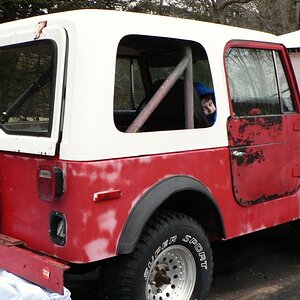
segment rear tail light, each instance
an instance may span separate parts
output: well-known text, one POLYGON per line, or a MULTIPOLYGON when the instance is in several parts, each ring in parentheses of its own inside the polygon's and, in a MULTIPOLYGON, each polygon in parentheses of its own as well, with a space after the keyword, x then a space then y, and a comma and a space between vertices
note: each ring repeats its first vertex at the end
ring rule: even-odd
POLYGON ((64 178, 62 169, 58 168, 59 167, 45 166, 39 166, 38 169, 38 191, 39 197, 41 200, 48 201, 54 201, 56 197, 57 198, 63 195, 64 191, 64 178))

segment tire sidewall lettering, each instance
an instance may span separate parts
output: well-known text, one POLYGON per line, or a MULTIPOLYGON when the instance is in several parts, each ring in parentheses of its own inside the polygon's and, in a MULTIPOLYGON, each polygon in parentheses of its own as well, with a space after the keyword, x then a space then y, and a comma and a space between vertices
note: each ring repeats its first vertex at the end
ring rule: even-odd
POLYGON ((184 246, 190 250, 193 255, 195 260, 198 260, 200 268, 202 271, 208 270, 208 262, 205 250, 205 245, 201 242, 199 238, 198 239, 192 235, 188 234, 171 235, 160 244, 154 251, 146 265, 146 267, 143 274, 144 280, 147 280, 148 275, 153 264, 156 259, 162 251, 171 246, 175 244, 180 244, 184 246))
POLYGON ((173 235, 169 237, 169 238, 162 242, 163 243, 156 248, 158 249, 156 249, 148 262, 144 272, 144 279, 146 280, 150 270, 154 262, 160 253, 167 248, 172 245, 175 244, 178 238, 177 235, 173 235))
POLYGON ((192 246, 198 257, 199 257, 200 263, 201 268, 203 268, 207 270, 208 266, 206 254, 203 246, 198 239, 197 239, 193 236, 187 234, 182 238, 182 242, 192 246))

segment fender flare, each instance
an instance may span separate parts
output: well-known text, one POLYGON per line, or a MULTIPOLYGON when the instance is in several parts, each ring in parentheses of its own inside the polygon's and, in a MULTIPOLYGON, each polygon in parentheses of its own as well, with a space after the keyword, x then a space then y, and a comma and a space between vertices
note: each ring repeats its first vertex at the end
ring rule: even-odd
MULTIPOLYGON (((217 211, 219 216, 221 216, 219 207, 210 191, 199 181, 192 177, 181 175, 178 175, 169 177, 161 181, 149 189, 140 199, 135 205, 132 210, 121 233, 117 248, 117 254, 127 254, 132 252, 135 248, 140 237, 142 230, 148 221, 161 204, 172 195, 185 190, 191 190, 200 192, 210 199, 217 211)), ((224 228, 222 219, 221 218, 222 227, 224 228)))

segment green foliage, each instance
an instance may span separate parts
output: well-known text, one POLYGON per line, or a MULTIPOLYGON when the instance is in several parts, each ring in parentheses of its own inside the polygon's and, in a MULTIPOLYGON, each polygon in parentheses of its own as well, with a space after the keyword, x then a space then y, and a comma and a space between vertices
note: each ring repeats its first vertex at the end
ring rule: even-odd
POLYGON ((62 1, 54 0, 33 0, 29 1, 23 0, 0 0, 0 23, 9 21, 47 13, 70 10, 90 8, 107 9, 124 10, 145 13, 172 16, 214 22, 266 31, 279 34, 299 29, 299 22, 300 2, 293 0, 188 0, 76 0, 66 0, 62 1))
POLYGON ((45 13, 45 9, 53 7, 55 1, 40 0, 36 1, 14 0, 4 0, 0 1, 0 9, 1 23, 5 22, 37 15, 43 14, 45 13))
POLYGON ((0 21, 1 23, 33 16, 62 11, 80 9, 90 8, 107 9, 126 9, 127 5, 127 2, 122 0, 103 0, 97 1, 87 0, 83 1, 71 0, 60 1, 56 0, 33 0, 29 1, 23 0, 0 0, 0 21))

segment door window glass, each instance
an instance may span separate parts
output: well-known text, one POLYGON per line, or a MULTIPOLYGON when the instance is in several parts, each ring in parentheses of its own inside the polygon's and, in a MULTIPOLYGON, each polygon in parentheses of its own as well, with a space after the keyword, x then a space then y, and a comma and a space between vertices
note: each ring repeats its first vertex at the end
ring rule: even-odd
POLYGON ((280 99, 278 88, 276 70, 274 56, 272 50, 253 49, 241 48, 232 48, 227 51, 226 58, 226 63, 230 92, 234 114, 238 116, 265 115, 279 114, 281 112, 280 99))
POLYGON ((276 57, 276 63, 278 71, 279 85, 279 89, 281 96, 283 108, 284 113, 285 112, 290 112, 295 111, 294 105, 292 99, 291 93, 286 76, 284 70, 279 54, 277 52, 275 53, 276 57))

